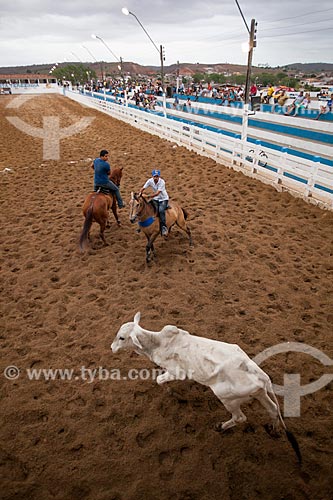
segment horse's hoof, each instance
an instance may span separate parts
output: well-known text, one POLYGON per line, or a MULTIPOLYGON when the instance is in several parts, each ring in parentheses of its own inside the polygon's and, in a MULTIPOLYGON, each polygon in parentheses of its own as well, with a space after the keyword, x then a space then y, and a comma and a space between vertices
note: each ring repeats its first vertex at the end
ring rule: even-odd
MULTIPOLYGON (((224 424, 222 423, 218 423, 214 425, 214 430, 217 432, 224 434, 229 433, 230 427, 224 428, 224 424)), ((231 427, 233 427, 232 425, 231 427)))

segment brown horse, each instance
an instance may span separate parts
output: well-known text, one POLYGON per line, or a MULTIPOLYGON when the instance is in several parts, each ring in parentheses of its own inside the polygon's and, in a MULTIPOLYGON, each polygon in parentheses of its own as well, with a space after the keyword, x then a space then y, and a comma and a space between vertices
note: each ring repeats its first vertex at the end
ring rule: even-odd
MULTIPOLYGON (((145 199, 147 197, 131 192, 130 213, 129 217, 131 222, 133 223, 138 219, 140 228, 145 234, 147 239, 146 252, 146 262, 149 263, 151 259, 151 252, 153 252, 153 256, 155 256, 154 243, 155 240, 160 233, 160 223, 157 212, 154 206, 145 199)), ((187 212, 175 202, 169 200, 169 206, 166 212, 166 222, 169 233, 172 226, 175 224, 188 235, 190 246, 193 246, 190 228, 186 225, 187 212)))
MULTIPOLYGON (((100 226, 100 236, 105 245, 107 245, 104 235, 104 232, 107 226, 108 221, 109 209, 111 208, 118 225, 120 225, 120 223, 117 212, 117 207, 116 196, 111 193, 107 194, 102 192, 92 192, 86 198, 83 207, 83 212, 85 219, 79 242, 80 250, 83 251, 89 238, 90 229, 93 222, 97 222, 100 226)), ((119 187, 122 174, 122 168, 116 168, 111 171, 109 178, 119 187)))

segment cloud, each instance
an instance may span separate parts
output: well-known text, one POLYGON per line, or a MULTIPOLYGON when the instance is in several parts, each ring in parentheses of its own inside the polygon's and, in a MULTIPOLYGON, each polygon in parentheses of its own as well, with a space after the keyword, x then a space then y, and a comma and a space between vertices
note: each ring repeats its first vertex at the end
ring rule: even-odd
MULTIPOLYGON (((171 64, 177 61, 206 63, 223 62, 246 64, 246 57, 241 50, 241 43, 248 39, 248 33, 234 0, 193 0, 190 4, 176 0, 157 0, 153 3, 146 0, 115 1, 105 0, 84 0, 68 2, 68 0, 18 0, 2 4, 0 14, 0 48, 2 64, 9 66, 47 62, 51 64, 73 58, 73 51, 82 61, 93 60, 82 44, 88 48, 97 60, 114 60, 111 54, 100 41, 91 39, 91 33, 97 33, 118 57, 143 64, 159 65, 159 55, 134 17, 122 15, 121 8, 125 5, 137 16, 156 44, 165 46, 166 64, 171 64)), ((254 64, 267 63, 273 66, 296 62, 332 62, 333 30, 333 8, 330 0, 322 0, 320 8, 308 0, 304 0, 301 5, 285 0, 273 3, 266 0, 239 0, 248 25, 253 17, 258 21, 258 45, 254 52, 254 64)))

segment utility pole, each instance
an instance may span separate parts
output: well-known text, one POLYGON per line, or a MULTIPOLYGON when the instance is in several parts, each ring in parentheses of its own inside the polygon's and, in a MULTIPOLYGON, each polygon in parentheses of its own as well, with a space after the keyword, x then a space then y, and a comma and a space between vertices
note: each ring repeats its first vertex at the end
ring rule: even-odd
POLYGON ((179 80, 180 68, 180 64, 178 60, 177 62, 177 67, 176 78, 177 76, 176 83, 176 94, 178 94, 179 90, 179 80))
POLYGON ((161 83, 162 89, 163 107, 164 115, 166 118, 166 91, 164 83, 164 64, 165 56, 164 49, 162 45, 160 45, 160 53, 161 73, 161 83))
POLYGON ((249 50, 248 55, 247 72, 246 76, 245 95, 245 104, 249 104, 249 96, 251 77, 252 64, 253 52, 254 47, 256 47, 256 41, 255 37, 256 33, 256 28, 257 24, 254 18, 251 21, 251 25, 249 37, 249 50))
POLYGON ((164 60, 163 47, 164 46, 160 45, 160 52, 161 70, 161 80, 163 91, 164 93, 164 60))
POLYGON ((247 67, 246 82, 245 86, 244 105, 243 114, 242 127, 241 140, 247 140, 248 117, 249 107, 249 98, 251 75, 253 52, 254 47, 256 47, 256 30, 257 24, 254 18, 251 21, 251 27, 249 31, 249 46, 247 67))
POLYGON ((124 81, 123 68, 123 60, 121 56, 120 59, 120 69, 121 77, 124 81))
POLYGON ((162 45, 160 45, 160 55, 161 73, 161 82, 163 90, 163 92, 165 92, 164 85, 164 58, 165 58, 164 54, 164 50, 162 45))

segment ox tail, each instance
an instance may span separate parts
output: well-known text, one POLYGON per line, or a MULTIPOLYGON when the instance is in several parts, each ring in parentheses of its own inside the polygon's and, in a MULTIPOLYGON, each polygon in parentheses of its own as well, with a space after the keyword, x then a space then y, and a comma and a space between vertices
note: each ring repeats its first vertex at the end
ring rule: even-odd
POLYGON ((269 385, 269 389, 273 397, 273 399, 277 407, 278 415, 278 417, 283 427, 286 434, 286 436, 293 449, 294 450, 300 465, 302 464, 302 457, 297 439, 296 438, 292 432, 288 430, 282 417, 279 404, 273 389, 272 384, 270 381, 269 385))
POLYGON ((93 206, 91 205, 88 209, 86 215, 82 231, 80 237, 79 244, 81 252, 84 251, 88 238, 89 233, 93 220, 93 206))
POLYGON ((287 438, 295 452, 299 463, 301 466, 302 462, 302 457, 297 439, 296 438, 292 432, 285 429, 285 431, 287 438))
POLYGON ((187 220, 188 216, 188 212, 183 208, 181 208, 184 215, 184 219, 187 220))

